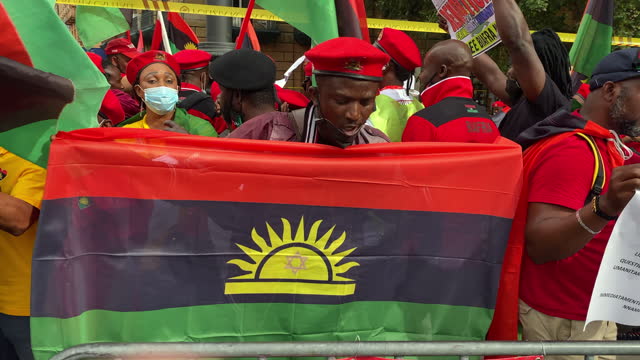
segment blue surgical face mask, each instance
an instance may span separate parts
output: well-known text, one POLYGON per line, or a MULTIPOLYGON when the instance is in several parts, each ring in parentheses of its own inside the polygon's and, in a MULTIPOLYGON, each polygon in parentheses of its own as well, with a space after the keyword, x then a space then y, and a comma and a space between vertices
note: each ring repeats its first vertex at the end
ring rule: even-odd
POLYGON ((144 101, 149 110, 159 115, 164 115, 174 110, 178 101, 178 90, 163 86, 159 87, 156 87, 144 89, 145 98, 144 101))

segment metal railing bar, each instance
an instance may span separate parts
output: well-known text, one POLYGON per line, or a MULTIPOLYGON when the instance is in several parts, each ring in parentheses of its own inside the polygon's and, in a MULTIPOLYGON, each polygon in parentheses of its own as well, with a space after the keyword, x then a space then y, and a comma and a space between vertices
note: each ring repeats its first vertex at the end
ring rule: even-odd
POLYGON ((359 356, 384 356, 381 354, 392 354, 397 357, 408 356, 464 356, 509 355, 517 356, 540 355, 640 355, 640 341, 608 342, 591 341, 583 342, 499 342, 479 341, 477 342, 307 342, 256 342, 234 343, 113 343, 85 344, 67 349, 51 358, 51 360, 107 359, 135 357, 139 359, 144 358, 165 359, 186 358, 192 359, 217 357, 226 358, 250 357, 257 358, 288 357, 352 357, 355 353, 359 356))

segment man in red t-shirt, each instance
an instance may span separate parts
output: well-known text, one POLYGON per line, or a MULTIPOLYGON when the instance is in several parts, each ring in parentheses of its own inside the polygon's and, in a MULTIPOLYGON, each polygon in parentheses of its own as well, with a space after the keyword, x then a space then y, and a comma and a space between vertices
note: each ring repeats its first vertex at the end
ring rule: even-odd
MULTIPOLYGON (((600 340, 616 340, 616 324, 608 321, 591 322, 584 330, 586 316, 597 273, 616 218, 640 186, 640 165, 620 166, 624 158, 631 154, 614 132, 631 136, 640 135, 640 53, 638 49, 629 49, 611 53, 596 68, 590 84, 592 91, 580 112, 569 113, 563 109, 522 134, 519 140, 525 147, 530 146, 525 153, 525 166, 523 195, 529 202, 518 209, 516 216, 525 219, 524 229, 519 229, 516 220, 510 241, 514 241, 514 232, 524 236, 525 253, 522 262, 519 293, 520 299, 519 319, 523 327, 523 338, 528 341, 551 340, 557 341, 600 340), (587 140, 575 133, 587 134, 595 144, 601 157, 606 178, 601 195, 592 196, 594 170, 596 166, 595 154, 587 140)), ((570 358, 562 356, 550 359, 570 358)))

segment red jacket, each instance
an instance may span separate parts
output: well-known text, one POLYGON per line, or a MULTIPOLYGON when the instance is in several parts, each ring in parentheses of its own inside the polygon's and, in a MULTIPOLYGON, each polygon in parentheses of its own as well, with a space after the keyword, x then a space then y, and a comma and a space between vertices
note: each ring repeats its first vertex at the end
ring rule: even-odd
POLYGON ((499 135, 498 130, 488 113, 473 100, 473 86, 470 78, 458 76, 445 79, 426 89, 421 96, 425 108, 409 118, 407 125, 402 136, 402 141, 462 142, 475 143, 493 143, 499 135))
POLYGON ((218 134, 220 134, 227 129, 227 124, 221 116, 216 116, 216 105, 212 98, 204 93, 198 86, 188 83, 182 82, 179 94, 179 102, 178 106, 184 108, 190 114, 208 121, 215 129, 218 134))

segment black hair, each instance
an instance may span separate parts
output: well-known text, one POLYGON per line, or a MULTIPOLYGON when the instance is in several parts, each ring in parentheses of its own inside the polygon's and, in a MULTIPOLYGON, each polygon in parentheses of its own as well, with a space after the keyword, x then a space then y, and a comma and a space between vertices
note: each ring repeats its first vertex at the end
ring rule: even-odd
POLYGON ((393 70, 398 80, 404 83, 406 82, 406 86, 405 91, 407 96, 409 96, 413 83, 412 73, 397 63, 395 60, 391 59, 388 66, 393 66, 393 70))
POLYGON ((564 45, 555 31, 548 29, 543 29, 532 34, 533 44, 536 52, 546 72, 554 82, 562 94, 564 94, 569 100, 573 95, 572 85, 570 75, 570 62, 568 52, 564 45))
POLYGON ((179 77, 181 82, 186 82, 187 77, 192 76, 196 76, 198 77, 202 75, 202 73, 206 73, 208 77, 210 76, 207 67, 206 67, 198 69, 182 71, 179 77))
MULTIPOLYGON (((112 58, 118 58, 118 55, 122 55, 120 53, 117 53, 113 54, 109 54, 108 53, 107 58, 110 62, 112 58)), ((125 56, 124 54, 123 56, 125 56)))
MULTIPOLYGON (((398 80, 402 82, 407 82, 405 91, 408 96, 413 84, 412 72, 406 69, 398 63, 391 56, 391 60, 388 66, 393 66, 393 70, 398 80)), ((382 51, 386 54, 389 55, 385 49, 376 41, 374 44, 375 47, 382 51)))
POLYGON ((395 73, 399 81, 403 82, 407 81, 411 77, 412 73, 408 70, 401 66, 393 60, 390 62, 390 66, 393 66, 393 70, 395 73))
POLYGON ((253 91, 245 90, 239 90, 241 94, 243 100, 247 100, 249 102, 254 106, 267 105, 273 106, 276 102, 276 95, 274 87, 269 87, 267 88, 253 91))
POLYGON ((102 67, 106 69, 107 67, 114 66, 115 68, 115 65, 113 65, 110 58, 109 57, 102 59, 102 67))

